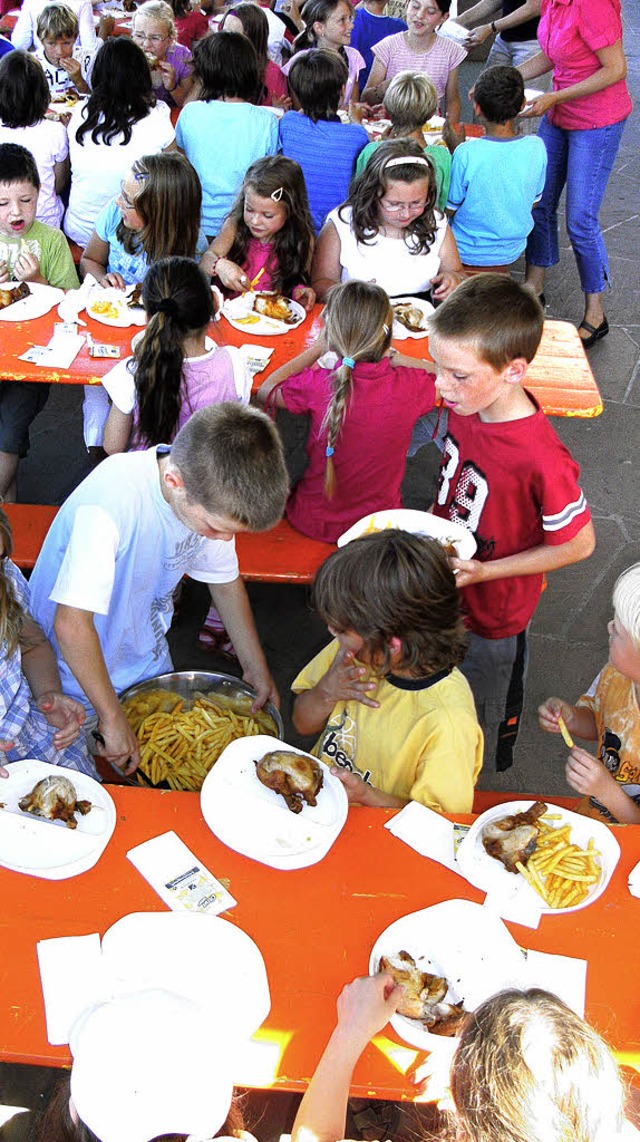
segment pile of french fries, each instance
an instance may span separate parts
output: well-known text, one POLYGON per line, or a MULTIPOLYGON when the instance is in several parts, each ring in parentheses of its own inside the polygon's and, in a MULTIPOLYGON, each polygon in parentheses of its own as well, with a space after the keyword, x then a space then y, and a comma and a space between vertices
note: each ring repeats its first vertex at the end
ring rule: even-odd
POLYGON ((600 853, 595 847, 594 841, 590 838, 586 850, 570 841, 571 824, 556 827, 549 822, 561 819, 558 814, 545 814, 539 823, 540 829, 535 850, 525 865, 519 861, 516 866, 519 871, 542 898, 547 906, 556 909, 566 908, 582 903, 587 897, 592 886, 598 883, 601 876, 600 853))
MULTIPOLYGON (((192 708, 186 710, 184 700, 170 691, 157 690, 146 692, 125 701, 122 708, 140 743, 141 758, 139 767, 155 786, 165 781, 171 789, 183 791, 199 791, 209 771, 230 742, 238 738, 266 733, 273 734, 275 729, 273 721, 265 712, 250 713, 250 699, 247 703, 248 714, 243 714, 221 698, 217 701, 200 694, 195 694, 192 708)), ((139 777, 139 784, 147 784, 139 777)))

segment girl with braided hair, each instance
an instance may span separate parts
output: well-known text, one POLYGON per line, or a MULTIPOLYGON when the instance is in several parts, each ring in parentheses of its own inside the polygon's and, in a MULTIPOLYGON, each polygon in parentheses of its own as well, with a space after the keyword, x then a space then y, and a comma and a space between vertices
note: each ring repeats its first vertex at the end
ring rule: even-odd
POLYGON ((289 523, 308 536, 333 543, 339 535, 359 519, 376 510, 402 507, 400 488, 404 472, 406 454, 415 421, 433 408, 435 399, 434 376, 424 369, 394 365, 389 358, 393 314, 387 293, 377 285, 355 280, 331 288, 324 311, 324 332, 315 344, 269 377, 257 392, 257 400, 268 407, 283 408, 294 414, 310 414, 310 428, 306 448, 310 464, 289 498, 286 513, 289 523), (321 367, 319 358, 328 348, 337 360, 331 368, 321 367))

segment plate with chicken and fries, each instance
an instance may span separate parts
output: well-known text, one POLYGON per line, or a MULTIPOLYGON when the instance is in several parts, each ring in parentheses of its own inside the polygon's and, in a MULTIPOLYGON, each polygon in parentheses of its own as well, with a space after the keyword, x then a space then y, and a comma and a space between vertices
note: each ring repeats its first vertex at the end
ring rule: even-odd
POLYGON ((620 847, 611 830, 602 822, 544 802, 521 800, 494 806, 478 817, 457 850, 456 858, 461 872, 471 884, 488 892, 525 894, 545 913, 568 913, 584 908, 600 897, 606 889, 620 856, 620 847))

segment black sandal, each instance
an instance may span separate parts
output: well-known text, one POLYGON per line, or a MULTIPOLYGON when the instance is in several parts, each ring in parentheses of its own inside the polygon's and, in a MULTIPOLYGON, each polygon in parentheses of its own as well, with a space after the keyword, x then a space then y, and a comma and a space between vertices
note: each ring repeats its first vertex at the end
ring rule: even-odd
POLYGON ((593 326, 589 321, 583 320, 578 327, 578 330, 584 329, 591 335, 586 339, 580 338, 583 349, 589 349, 598 341, 605 337, 609 332, 609 324, 606 316, 602 323, 597 327, 593 326))

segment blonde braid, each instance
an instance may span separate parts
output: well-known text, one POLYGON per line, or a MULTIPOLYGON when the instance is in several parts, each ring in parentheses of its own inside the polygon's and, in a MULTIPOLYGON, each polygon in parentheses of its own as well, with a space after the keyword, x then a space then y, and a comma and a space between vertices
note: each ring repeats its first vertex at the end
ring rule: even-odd
POLYGON ((322 429, 326 429, 327 433, 326 458, 324 492, 327 499, 332 499, 335 493, 337 483, 333 458, 336 442, 343 425, 348 401, 352 391, 352 366, 344 362, 332 373, 332 397, 322 424, 322 429))

